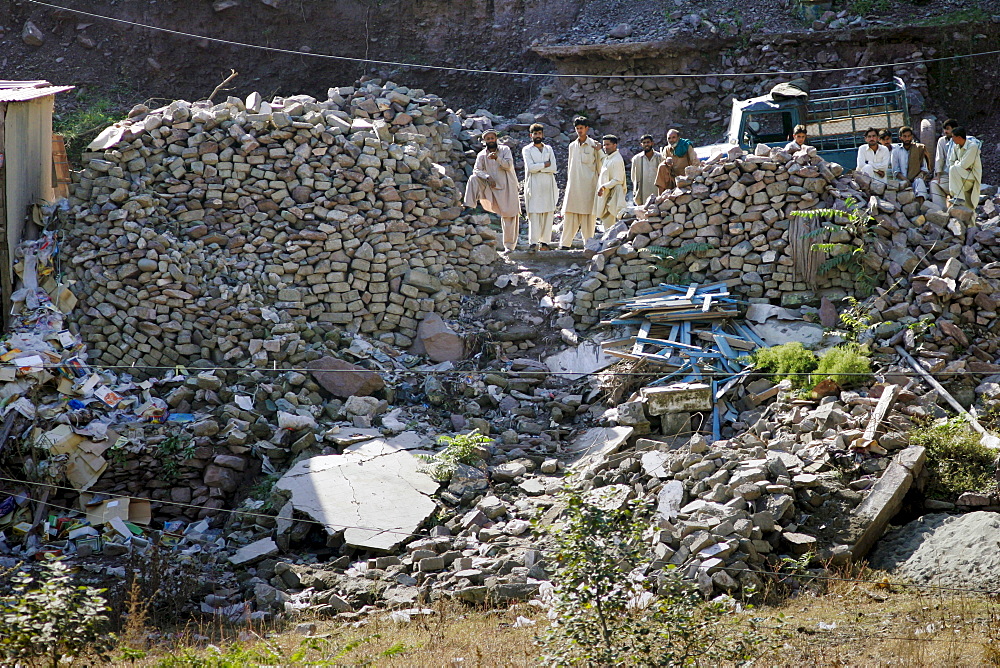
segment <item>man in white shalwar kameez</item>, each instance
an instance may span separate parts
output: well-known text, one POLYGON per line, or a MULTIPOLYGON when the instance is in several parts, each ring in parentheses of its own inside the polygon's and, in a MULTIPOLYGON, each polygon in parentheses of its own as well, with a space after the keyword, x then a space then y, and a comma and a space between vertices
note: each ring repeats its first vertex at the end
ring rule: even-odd
POLYGON ((553 219, 558 199, 558 190, 555 175, 557 169, 555 155, 551 146, 543 143, 544 127, 537 123, 530 126, 529 130, 532 143, 522 149, 525 176, 524 185, 525 208, 529 222, 529 251, 537 250, 539 243, 547 247, 551 241, 553 219))
POLYGON ((870 178, 885 182, 891 168, 891 151, 879 142, 879 131, 874 128, 869 128, 864 135, 866 144, 859 147, 858 152, 856 169, 870 178))
POLYGON ((560 248, 569 249, 578 233, 582 234, 584 243, 594 235, 596 222, 593 210, 597 188, 598 175, 601 167, 601 146, 593 139, 588 137, 589 121, 583 117, 576 117, 573 122, 578 138, 569 144, 567 164, 567 183, 562 206, 563 219, 563 228, 560 240, 560 248))
POLYGON ((652 136, 647 134, 640 138, 641 152, 631 158, 631 174, 634 202, 638 206, 644 205, 649 196, 659 194, 656 185, 656 177, 659 166, 663 160, 663 156, 654 150, 654 141, 652 136))
POLYGON ((485 210, 497 215, 501 218, 503 250, 511 251, 516 248, 519 230, 520 204, 517 179, 511 150, 507 146, 499 145, 496 131, 490 129, 483 132, 482 139, 485 147, 477 156, 472 176, 468 181, 465 196, 465 205, 471 208, 480 203, 485 210))
POLYGON ((952 131, 960 125, 956 119, 947 119, 943 125, 943 135, 939 137, 936 145, 934 169, 935 175, 931 183, 932 202, 939 208, 944 210, 947 206, 947 198, 950 194, 949 177, 950 155, 954 145, 952 131))
POLYGON ((949 168, 949 183, 952 205, 962 205, 975 210, 979 202, 980 196, 982 175, 981 148, 981 142, 973 136, 969 136, 964 128, 958 127, 953 130, 953 136, 954 146, 951 152, 951 162, 949 168))
POLYGON ((595 215, 603 230, 607 230, 613 225, 619 214, 626 204, 625 191, 625 185, 626 173, 624 161, 618 149, 618 138, 613 135, 606 135, 602 138, 604 157, 598 180, 599 184, 595 199, 594 208, 595 215))

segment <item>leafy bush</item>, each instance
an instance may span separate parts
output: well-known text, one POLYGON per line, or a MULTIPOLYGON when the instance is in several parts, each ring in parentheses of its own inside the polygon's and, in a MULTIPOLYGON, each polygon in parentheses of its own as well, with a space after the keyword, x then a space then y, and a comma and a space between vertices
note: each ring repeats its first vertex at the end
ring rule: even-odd
POLYGON ((996 489, 997 484, 993 476, 996 451, 980 444, 980 438, 962 418, 954 418, 947 421, 915 429, 910 434, 910 442, 927 448, 927 465, 930 475, 926 490, 927 497, 944 500, 952 500, 964 492, 969 491, 988 493, 996 489))
POLYGON ((105 599, 101 595, 104 590, 73 584, 73 577, 67 565, 60 560, 41 564, 43 574, 39 579, 24 570, 13 576, 15 594, 0 602, 0 656, 24 665, 47 665, 56 668, 62 663, 69 663, 85 654, 94 654, 105 659, 113 639, 102 629, 108 619, 105 599))
MULTIPOLYGON (((847 243, 829 242, 813 242, 809 250, 827 253, 829 257, 817 268, 817 275, 824 275, 837 270, 849 272, 852 276, 858 293, 867 296, 874 290, 876 275, 865 264, 876 264, 869 251, 867 242, 872 236, 871 228, 874 220, 865 206, 854 198, 850 197, 845 200, 843 209, 830 208, 795 211, 791 215, 820 223, 820 227, 802 235, 802 239, 813 239, 835 234, 840 235, 844 234, 853 239, 858 239, 862 242, 857 245, 847 243)), ((855 4, 885 2, 888 0, 855 0, 855 4)))
POLYGON ((453 436, 444 435, 438 438, 438 443, 446 446, 443 450, 433 455, 417 455, 421 459, 429 464, 424 466, 419 469, 429 474, 435 481, 446 482, 451 479, 459 464, 474 464, 482 459, 481 451, 492 441, 489 437, 481 434, 477 429, 467 434, 460 434, 453 436))
POLYGON ((843 388, 864 384, 871 376, 871 364, 865 350, 857 344, 844 344, 830 349, 820 357, 814 374, 810 376, 809 381, 811 387, 826 379, 831 379, 843 388))
POLYGON ((673 570, 666 571, 656 583, 643 574, 648 544, 642 537, 648 526, 649 507, 637 504, 618 509, 605 509, 588 503, 577 493, 567 493, 566 522, 549 530, 556 543, 554 620, 544 640, 549 653, 543 660, 553 666, 664 666, 703 665, 726 665, 751 659, 760 637, 753 628, 727 629, 727 623, 739 623, 721 603, 702 601, 693 585, 673 570))
POLYGON ((795 388, 805 388, 809 379, 809 373, 817 369, 818 361, 816 355, 803 347, 799 341, 775 346, 757 349, 750 357, 755 367, 765 373, 771 374, 776 382, 788 379, 795 388))

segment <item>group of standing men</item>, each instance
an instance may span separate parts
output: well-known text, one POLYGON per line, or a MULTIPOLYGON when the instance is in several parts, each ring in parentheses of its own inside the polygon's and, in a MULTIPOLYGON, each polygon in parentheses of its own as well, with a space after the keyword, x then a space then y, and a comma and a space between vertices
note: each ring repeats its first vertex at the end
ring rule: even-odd
MULTIPOLYGON (((567 160, 567 183, 562 205, 563 227, 559 242, 560 249, 569 249, 579 234, 585 242, 595 234, 598 225, 607 230, 626 206, 626 172, 624 160, 618 149, 618 137, 604 134, 600 143, 588 136, 591 126, 586 118, 578 117, 573 120, 576 137, 569 145, 567 160)), ((465 205, 471 207, 478 205, 501 217, 502 243, 504 251, 514 250, 517 244, 521 210, 518 195, 518 185, 511 148, 498 143, 498 134, 493 130, 486 130, 482 136, 484 147, 477 157, 473 172, 466 189, 465 205)), ((529 251, 551 244, 552 227, 558 201, 558 188, 555 177, 557 165, 554 149, 544 142, 544 127, 536 122, 529 129, 532 142, 522 149, 524 169, 524 197, 529 226, 529 251)), ((646 135, 641 138, 642 151, 632 159, 632 178, 636 203, 646 202, 650 196, 674 187, 675 177, 683 174, 686 167, 698 161, 693 147, 674 130, 668 132, 668 142, 662 153, 653 150, 653 137, 646 135)))
MULTIPOLYGON (((922 205, 929 192, 935 205, 944 210, 950 204, 976 208, 980 198, 982 171, 979 141, 952 119, 946 120, 933 157, 925 145, 915 141, 913 129, 907 126, 899 128, 900 144, 894 144, 890 130, 870 128, 865 132, 865 144, 858 148, 857 170, 875 180, 899 179, 911 186, 922 205)), ((569 249, 579 234, 585 242, 594 235, 598 224, 606 231, 626 205, 626 171, 616 135, 603 135, 601 143, 588 136, 590 125, 584 116, 573 119, 576 137, 569 145, 567 160, 567 183, 562 205, 563 227, 558 247, 569 249)), ((511 148, 498 143, 498 134, 492 128, 482 133, 483 149, 478 155, 465 195, 465 206, 474 207, 478 204, 501 217, 503 250, 510 251, 517 247, 521 210, 517 180, 511 148)), ((556 179, 557 163, 553 148, 544 142, 544 127, 536 122, 529 130, 532 142, 522 149, 524 172, 524 197, 529 226, 529 251, 551 244, 553 222, 559 195, 556 179)), ((676 185, 676 178, 699 161, 693 146, 673 129, 668 132, 666 146, 657 153, 652 135, 644 135, 640 140, 642 151, 631 159, 631 177, 635 204, 642 204, 676 185)), ((807 147, 807 128, 799 124, 785 150, 794 153, 807 147)))
POLYGON ((938 140, 933 157, 925 145, 915 141, 912 128, 905 126, 899 129, 900 144, 894 144, 890 130, 870 128, 865 133, 865 145, 859 147, 857 169, 872 178, 883 181, 891 177, 908 183, 922 204, 929 191, 934 204, 943 210, 949 205, 964 205, 974 210, 979 203, 982 177, 981 142, 971 135, 952 118, 944 122, 943 134, 938 140))

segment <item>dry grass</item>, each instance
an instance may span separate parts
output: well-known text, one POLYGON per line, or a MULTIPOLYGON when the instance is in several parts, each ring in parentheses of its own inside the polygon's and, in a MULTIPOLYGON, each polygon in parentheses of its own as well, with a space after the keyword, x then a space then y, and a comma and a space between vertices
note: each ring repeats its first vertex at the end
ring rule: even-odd
POLYGON ((870 583, 834 583, 824 595, 806 595, 757 611, 774 628, 783 627, 776 650, 763 657, 764 665, 793 666, 808 664, 820 666, 936 666, 947 667, 1000 665, 1000 608, 995 600, 987 597, 958 595, 939 591, 922 591, 875 580, 870 583))
MULTIPOLYGON (((230 662, 206 664, 218 668, 231 666, 269 664, 265 659, 281 658, 280 666, 307 665, 372 666, 392 668, 450 667, 479 668, 537 666, 541 650, 534 637, 546 624, 543 614, 537 608, 521 605, 499 610, 486 610, 451 603, 437 605, 431 615, 414 615, 407 624, 390 620, 388 611, 369 616, 362 624, 306 616, 295 620, 282 630, 247 627, 223 628, 217 625, 192 630, 153 646, 143 659, 130 660, 120 655, 114 666, 155 667, 174 657, 204 657, 221 656, 230 662), (293 631, 298 623, 315 623, 315 635, 307 637, 293 631), (519 615, 534 620, 535 626, 513 627, 519 615), (197 637, 210 639, 195 643, 197 637), (210 642, 220 650, 207 646, 210 642)), ((165 664, 171 666, 198 666, 197 661, 165 664)))
MULTIPOLYGON (((802 594, 779 605, 757 608, 746 613, 768 629, 771 640, 756 666, 785 666, 1000 666, 1000 607, 993 598, 928 594, 875 579, 869 583, 832 583, 824 594, 802 594)), ((283 666, 304 665, 371 666, 395 668, 447 667, 476 668, 537 666, 543 651, 536 638, 547 628, 544 614, 536 608, 520 605, 498 610, 477 609, 458 604, 439 604, 430 616, 414 616, 408 624, 389 621, 387 612, 370 616, 363 625, 346 624, 338 620, 304 618, 296 621, 316 623, 316 634, 311 640, 293 631, 294 623, 282 630, 215 627, 203 630, 232 662, 168 664, 172 666, 211 665, 215 668, 266 663, 264 655, 283 666), (520 615, 536 621, 536 626, 516 628, 512 625, 520 615)), ((147 657, 136 662, 120 661, 117 666, 156 666, 171 655, 210 656, 204 641, 185 650, 174 641, 153 648, 147 657)), ((189 644, 196 635, 187 633, 189 644)))

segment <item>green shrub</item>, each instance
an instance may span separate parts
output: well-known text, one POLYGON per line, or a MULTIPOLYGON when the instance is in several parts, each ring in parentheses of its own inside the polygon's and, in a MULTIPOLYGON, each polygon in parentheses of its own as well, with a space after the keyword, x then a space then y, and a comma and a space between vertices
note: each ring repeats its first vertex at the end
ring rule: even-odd
POLYGON ((930 475, 925 494, 932 499, 953 500, 962 493, 969 491, 991 493, 998 486, 993 476, 997 452, 980 444, 980 436, 961 418, 955 418, 940 423, 915 429, 910 434, 910 442, 927 448, 927 465, 930 475))
POLYGON ((451 479, 459 464, 474 464, 482 459, 481 452, 491 441, 489 437, 481 434, 477 429, 467 434, 459 434, 453 437, 445 435, 438 438, 438 443, 446 446, 443 450, 433 455, 418 455, 419 459, 427 462, 428 466, 423 466, 419 469, 426 473, 439 482, 446 482, 451 479))
POLYGON ((805 349, 799 341, 756 350, 751 356, 752 361, 755 367, 764 373, 771 374, 777 383, 788 378, 794 387, 800 389, 806 387, 809 378, 808 374, 817 368, 818 361, 816 356, 813 352, 805 349))
POLYGON ((39 579, 24 570, 13 576, 13 595, 0 601, 0 656, 20 665, 46 665, 56 668, 61 664, 71 665, 75 659, 90 653, 105 659, 112 640, 103 628, 108 619, 106 601, 101 595, 104 590, 74 585, 72 575, 67 565, 60 560, 41 564, 43 574, 39 579))
POLYGON ((826 379, 831 379, 843 388, 861 385, 871 379, 871 364, 865 350, 856 344, 845 344, 829 349, 820 357, 814 373, 809 377, 810 388, 826 379))
POLYGON ((578 493, 569 492, 564 496, 567 504, 565 523, 551 526, 549 532, 556 542, 555 558, 553 622, 544 640, 548 652, 542 661, 549 666, 657 666, 742 665, 753 657, 762 636, 719 602, 704 602, 691 582, 684 580, 676 570, 665 570, 654 582, 647 574, 649 542, 643 538, 648 526, 649 507, 636 502, 619 509, 607 509, 587 502, 578 493))

